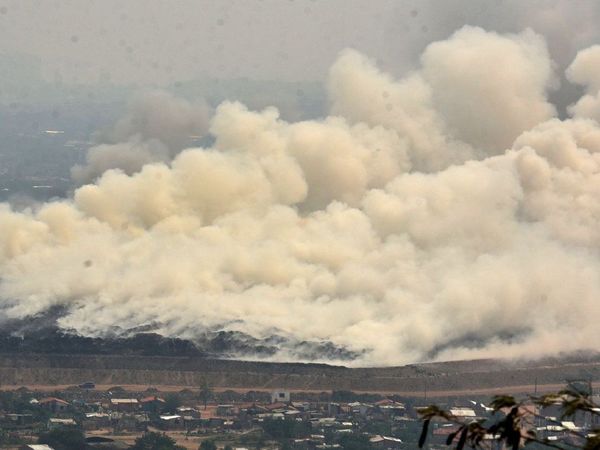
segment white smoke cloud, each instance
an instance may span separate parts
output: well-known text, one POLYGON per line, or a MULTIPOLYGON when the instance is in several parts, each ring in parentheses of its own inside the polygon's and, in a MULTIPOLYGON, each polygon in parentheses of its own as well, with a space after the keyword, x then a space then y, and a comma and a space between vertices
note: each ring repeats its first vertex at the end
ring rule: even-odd
MULTIPOLYGON (((600 313, 600 226, 600 125, 575 110, 573 119, 559 120, 545 96, 555 76, 543 40, 530 31, 504 36, 468 27, 424 50, 421 69, 398 81, 377 69, 367 58, 351 50, 343 52, 330 71, 331 116, 322 120, 288 123, 272 108, 256 113, 233 101, 220 105, 211 121, 210 132, 217 138, 213 147, 189 149, 128 172, 107 169, 95 183, 79 187, 69 201, 49 203, 32 211, 14 212, 5 204, 0 210, 0 297, 7 317, 27 317, 59 304, 70 308, 59 324, 87 335, 101 335, 154 323, 161 334, 193 338, 203 329, 240 331, 261 339, 275 334, 295 341, 329 342, 360 354, 354 364, 395 364, 435 358, 465 358, 485 356, 534 356, 595 347, 600 335, 595 319, 600 313)), ((595 89, 594 60, 584 49, 569 70, 569 79, 595 89)), ((285 346, 275 359, 290 358, 285 346)))
POLYGON ((551 61, 543 38, 529 30, 517 35, 500 36, 494 33, 489 33, 479 28, 464 27, 447 40, 430 44, 421 57, 424 78, 431 87, 435 107, 442 115, 455 137, 487 153, 503 152, 521 132, 557 114, 554 108, 545 97, 546 90, 553 85, 551 61))
POLYGON ((567 70, 567 77, 572 82, 586 87, 586 95, 579 99, 575 104, 570 106, 569 112, 572 116, 577 117, 590 118, 600 122, 600 45, 595 45, 578 53, 575 59, 571 65, 567 70))

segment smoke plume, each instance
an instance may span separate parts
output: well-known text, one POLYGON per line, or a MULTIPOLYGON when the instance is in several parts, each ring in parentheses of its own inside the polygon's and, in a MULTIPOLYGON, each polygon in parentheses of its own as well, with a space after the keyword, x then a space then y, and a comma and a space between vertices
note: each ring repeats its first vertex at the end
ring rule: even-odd
MULTIPOLYGON (((69 308, 59 325, 85 335, 101 336, 151 324, 161 334, 192 339, 207 330, 239 331, 258 339, 278 335, 290 342, 326 342, 356 353, 358 365, 398 364, 420 360, 500 356, 529 357, 595 348, 600 332, 596 319, 600 314, 600 151, 598 46, 580 51, 567 72, 569 81, 585 86, 586 94, 570 108, 571 118, 560 120, 547 96, 558 78, 543 39, 530 30, 506 36, 467 26, 424 50, 419 69, 398 80, 378 69, 366 56, 347 49, 331 67, 329 79, 331 115, 321 120, 287 123, 274 108, 252 112, 236 101, 220 104, 210 122, 214 146, 179 151, 191 129, 199 129, 188 107, 158 107, 159 114, 141 114, 137 108, 114 129, 114 143, 92 149, 83 179, 98 179, 77 189, 70 200, 52 202, 27 211, 13 211, 7 204, 0 208, 0 297, 6 318, 31 317, 58 305, 69 308)), ((288 360, 293 353, 284 341, 275 359, 288 360)), ((161 106, 173 100, 154 98, 161 106)))
POLYGON ((120 169, 127 174, 132 174, 140 170, 144 165, 155 162, 168 162, 176 154, 188 145, 192 137, 203 135, 207 131, 210 113, 207 105, 203 103, 193 104, 162 91, 152 91, 136 97, 131 104, 128 114, 119 121, 112 130, 100 134, 101 143, 89 149, 85 166, 74 166, 71 171, 73 180, 80 184, 93 181, 109 169, 120 169))

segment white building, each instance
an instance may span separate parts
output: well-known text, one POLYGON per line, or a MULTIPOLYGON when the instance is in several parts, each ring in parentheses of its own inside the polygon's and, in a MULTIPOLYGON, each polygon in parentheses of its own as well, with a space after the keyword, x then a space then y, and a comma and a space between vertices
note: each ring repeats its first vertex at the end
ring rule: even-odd
POLYGON ((20 450, 54 450, 53 448, 45 444, 27 444, 20 447, 20 450))
POLYGON ((288 391, 280 390, 276 390, 271 393, 271 403, 276 403, 280 402, 282 403, 286 403, 290 402, 290 392, 288 391))

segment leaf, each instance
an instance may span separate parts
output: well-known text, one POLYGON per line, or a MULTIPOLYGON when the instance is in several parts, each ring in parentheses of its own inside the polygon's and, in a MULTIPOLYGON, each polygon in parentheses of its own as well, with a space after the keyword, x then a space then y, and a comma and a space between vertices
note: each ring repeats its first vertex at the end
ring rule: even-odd
POLYGON ((463 449, 466 442, 468 428, 464 427, 460 435, 459 441, 456 448, 457 450, 461 450, 463 449))
POLYGON ((518 450, 519 448, 520 438, 515 440, 514 439, 512 446, 512 450, 518 450))
POLYGON ((419 448, 422 448, 424 445, 427 437, 428 429, 430 423, 430 419, 426 419, 423 423, 423 427, 419 438, 418 445, 419 448))
POLYGON ((449 434, 446 440, 446 445, 451 445, 451 444, 459 431, 460 431, 460 429, 456 431, 449 434))
POLYGON ((518 404, 513 396, 500 395, 502 396, 495 396, 490 404, 494 411, 498 411, 504 408, 511 408, 518 404))
POLYGON ((587 438, 587 439, 583 448, 585 450, 600 450, 600 433, 595 435, 587 438))

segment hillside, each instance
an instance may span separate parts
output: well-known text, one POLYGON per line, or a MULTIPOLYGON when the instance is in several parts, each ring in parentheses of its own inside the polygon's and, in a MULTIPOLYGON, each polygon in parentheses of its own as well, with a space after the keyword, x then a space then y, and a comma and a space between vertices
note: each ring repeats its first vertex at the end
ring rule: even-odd
POLYGON ((568 379, 589 379, 600 382, 600 356, 575 356, 558 359, 546 359, 533 362, 517 361, 483 360, 420 364, 382 368, 351 368, 318 364, 276 363, 223 360, 198 357, 132 356, 115 355, 15 354, 0 354, 0 377, 3 386, 67 385, 92 380, 100 385, 177 386, 186 387, 199 387, 205 379, 212 387, 243 390, 281 388, 316 391, 339 390, 393 392, 422 394, 426 390, 430 392, 489 390, 537 385, 561 385, 568 379))

